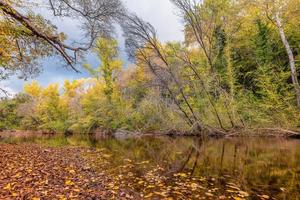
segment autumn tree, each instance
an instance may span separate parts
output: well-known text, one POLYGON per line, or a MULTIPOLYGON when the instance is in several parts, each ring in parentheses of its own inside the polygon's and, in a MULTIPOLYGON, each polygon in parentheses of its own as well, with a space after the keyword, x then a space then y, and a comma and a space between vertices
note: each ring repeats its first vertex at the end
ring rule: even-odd
MULTIPOLYGON (((176 44, 163 45, 158 40, 155 29, 149 23, 145 22, 136 16, 134 15, 129 15, 123 25, 125 32, 127 49, 130 55, 134 56, 137 60, 138 65, 142 65, 150 69, 164 89, 166 90, 169 97, 178 108, 189 125, 198 131, 206 129, 202 117, 203 113, 197 112, 192 102, 190 95, 191 88, 188 84, 186 89, 184 86, 188 83, 182 77, 182 68, 184 65, 183 59, 176 56, 176 51, 181 47, 176 44)), ((221 123, 221 128, 224 128, 221 123)))
POLYGON ((94 50, 97 55, 98 56, 101 63, 99 67, 95 69, 91 66, 89 65, 85 65, 85 67, 93 77, 97 78, 99 80, 103 78, 105 83, 105 87, 104 91, 108 99, 111 101, 113 93, 114 93, 114 89, 116 86, 116 81, 118 74, 120 71, 122 65, 122 61, 118 59, 118 44, 116 40, 107 38, 101 38, 97 40, 95 49, 94 50))
POLYGON ((78 21, 81 25, 85 38, 82 39, 85 43, 80 43, 72 41, 68 41, 66 35, 58 31, 51 21, 47 20, 42 16, 35 13, 28 5, 29 1, 24 0, 20 1, 1 0, 0 3, 0 67, 0 78, 3 79, 16 72, 21 72, 20 78, 24 78, 31 77, 39 73, 40 69, 37 65, 42 58, 59 55, 67 66, 78 72, 76 66, 85 51, 89 50, 94 44, 97 37, 105 35, 106 36, 111 35, 114 30, 114 25, 121 17, 125 10, 122 4, 119 0, 102 0, 82 1, 74 0, 70 1, 60 0, 53 0, 45 1, 46 5, 53 14, 54 17, 66 17, 78 21))
POLYGON ((130 121, 130 117, 126 117, 126 111, 128 115, 131 105, 129 102, 125 102, 121 93, 121 89, 118 81, 119 75, 121 71, 122 66, 122 62, 119 58, 118 45, 117 41, 115 39, 102 37, 97 40, 94 50, 100 61, 99 67, 93 69, 93 66, 86 64, 85 67, 89 72, 94 79, 93 87, 88 88, 87 95, 83 97, 82 102, 88 120, 90 125, 90 129, 100 128, 104 128, 108 130, 115 130, 124 126, 128 126, 130 124, 123 123, 130 121))

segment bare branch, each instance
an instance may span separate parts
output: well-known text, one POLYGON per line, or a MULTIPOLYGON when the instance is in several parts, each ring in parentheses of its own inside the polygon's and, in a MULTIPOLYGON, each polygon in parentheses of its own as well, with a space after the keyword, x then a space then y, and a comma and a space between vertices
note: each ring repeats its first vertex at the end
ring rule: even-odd
POLYGON ((107 36, 111 34, 114 29, 113 25, 125 10, 120 0, 48 0, 49 4, 54 16, 71 17, 77 20, 82 24, 85 35, 88 40, 87 43, 84 43, 77 46, 73 45, 69 45, 65 43, 58 34, 52 33, 48 33, 37 26, 33 20, 34 19, 29 18, 13 7, 13 5, 4 0, 0 0, 0 11, 2 11, 5 17, 9 17, 13 23, 19 24, 27 29, 31 32, 31 37, 35 37, 42 41, 46 42, 50 46, 57 52, 74 71, 79 72, 75 66, 78 61, 78 54, 81 52, 88 51, 93 45, 97 37, 105 35, 107 36))

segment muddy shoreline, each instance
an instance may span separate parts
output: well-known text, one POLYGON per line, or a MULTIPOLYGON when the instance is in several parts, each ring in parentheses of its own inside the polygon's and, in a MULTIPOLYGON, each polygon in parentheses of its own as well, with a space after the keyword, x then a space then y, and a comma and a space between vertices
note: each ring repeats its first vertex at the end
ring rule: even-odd
MULTIPOLYGON (((254 128, 252 129, 238 129, 229 131, 225 133, 221 132, 212 132, 201 135, 201 133, 187 133, 175 131, 161 132, 148 132, 150 133, 133 132, 122 130, 118 130, 112 133, 108 133, 103 131, 98 130, 88 135, 95 139, 117 138, 122 139, 138 137, 164 136, 173 137, 202 137, 204 136, 210 138, 218 138, 251 137, 274 138, 299 139, 300 139, 300 132, 291 130, 287 130, 278 128, 254 128)), ((0 138, 7 138, 14 137, 18 138, 41 137, 49 137, 57 135, 63 135, 70 136, 73 134, 68 134, 58 133, 46 131, 39 131, 17 130, 6 130, 4 131, 0 131, 0 138)))

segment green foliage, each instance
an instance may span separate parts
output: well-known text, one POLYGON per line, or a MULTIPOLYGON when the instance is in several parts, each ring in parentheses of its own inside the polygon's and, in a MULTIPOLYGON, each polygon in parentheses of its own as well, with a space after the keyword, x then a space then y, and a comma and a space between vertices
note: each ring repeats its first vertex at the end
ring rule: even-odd
MULTIPOLYGON (((183 131, 190 131, 200 127, 206 130, 214 128, 225 131, 241 127, 274 127, 298 129, 300 116, 296 103, 295 92, 292 84, 288 58, 277 29, 272 20, 272 13, 276 11, 276 4, 270 6, 271 16, 265 17, 266 7, 265 2, 261 1, 256 2, 260 7, 248 2, 240 1, 205 0, 202 4, 193 3, 191 7, 184 9, 177 4, 182 0, 174 0, 175 5, 179 7, 184 15, 185 31, 185 39, 184 43, 176 42, 161 43, 156 37, 149 34, 143 38, 143 33, 133 35, 135 39, 144 41, 144 45, 137 49, 135 66, 124 67, 119 57, 118 44, 115 39, 103 38, 98 38, 95 44, 94 52, 100 60, 100 65, 96 68, 88 64, 83 65, 90 74, 91 78, 84 79, 71 82, 66 81, 61 89, 58 84, 52 84, 45 88, 34 82, 24 87, 24 93, 28 96, 28 100, 17 104, 15 99, 1 101, 1 128, 21 127, 25 129, 42 129, 47 131, 88 133, 96 129, 114 131, 121 129, 150 132, 174 130, 183 131)), ((296 25, 300 23, 292 17, 299 19, 299 14, 292 14, 287 11, 293 10, 298 0, 290 0, 285 5, 285 11, 283 15, 285 30, 297 60, 300 54, 299 43, 300 33, 296 25)), ((135 34, 139 29, 130 32, 135 34)), ((298 59, 295 67, 299 67, 298 59)))
POLYGON ((15 98, 10 99, 8 98, 4 98, 0 100, 0 130, 10 130, 17 129, 20 125, 22 119, 19 115, 18 117, 18 108, 19 106, 27 101, 28 101, 28 96, 27 96, 23 94, 19 94, 14 97, 15 98))
POLYGON ((11 101, 7 99, 3 99, 0 103, 0 130, 10 129, 14 129, 19 126, 20 120, 17 116, 16 112, 16 108, 17 106, 16 101, 11 101))

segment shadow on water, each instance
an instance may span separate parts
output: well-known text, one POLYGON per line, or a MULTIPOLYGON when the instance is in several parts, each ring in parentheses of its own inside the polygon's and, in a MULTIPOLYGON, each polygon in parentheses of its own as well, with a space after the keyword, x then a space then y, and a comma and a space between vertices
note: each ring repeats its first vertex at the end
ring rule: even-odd
POLYGON ((69 138, 59 137, 49 139, 33 138, 26 141, 54 146, 88 146, 95 150, 86 156, 93 167, 110 175, 114 181, 109 187, 114 189, 124 187, 146 196, 143 197, 167 196, 171 195, 176 198, 183 198, 188 196, 193 199, 198 199, 205 194, 207 198, 226 199, 230 197, 234 199, 299 199, 300 195, 300 140, 256 138, 211 139, 205 140, 198 138, 176 137, 151 137, 131 138, 119 140, 111 138, 99 140, 91 138, 74 136, 69 138))

